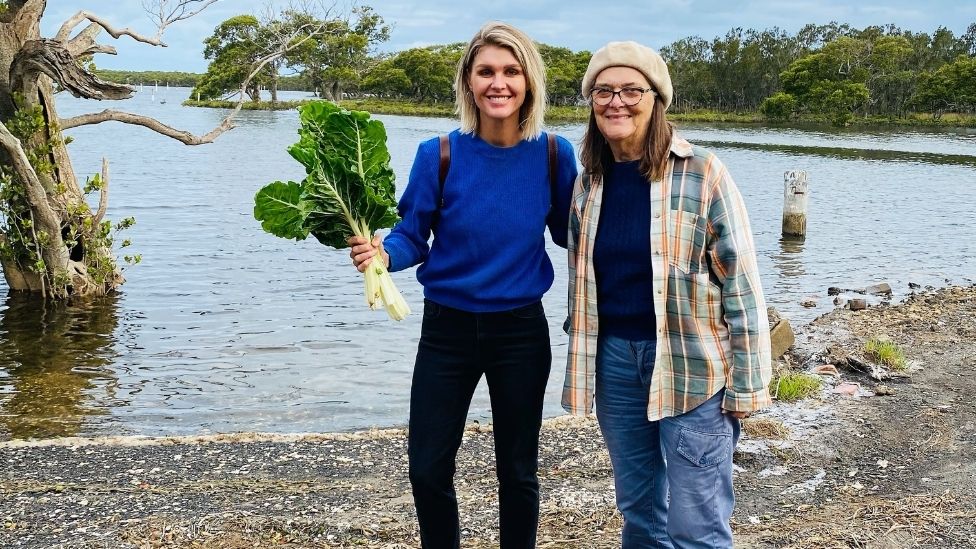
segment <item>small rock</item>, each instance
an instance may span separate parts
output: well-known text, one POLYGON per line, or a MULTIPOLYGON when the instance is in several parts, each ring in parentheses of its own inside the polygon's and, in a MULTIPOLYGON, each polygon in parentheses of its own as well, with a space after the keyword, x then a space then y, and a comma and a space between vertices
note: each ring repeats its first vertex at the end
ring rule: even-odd
POLYGON ((890 295, 892 292, 890 285, 886 283, 881 283, 866 287, 863 291, 863 293, 874 295, 890 295))
POLYGON ((850 310, 855 311, 863 310, 867 308, 867 304, 865 299, 857 298, 849 300, 848 306, 850 310))
POLYGON ((842 293, 842 289, 838 287, 828 287, 827 292, 828 296, 834 296, 838 295, 842 293))
POLYGON ((801 301, 801 306, 802 306, 806 308, 813 308, 817 306, 817 301, 818 300, 809 298, 801 301))
POLYGON ((788 320, 781 319, 773 325, 770 330, 770 335, 771 355, 773 359, 780 358, 795 342, 795 335, 788 320))
POLYGON ((880 384, 875 387, 874 391, 877 396, 890 396, 895 394, 895 390, 887 385, 880 384))
POLYGON ((834 298, 833 303, 836 306, 841 307, 847 304, 847 300, 839 296, 838 296, 834 298))
POLYGON ((845 396, 855 396, 859 389, 859 384, 855 383, 848 382, 844 382, 836 386, 833 390, 834 393, 839 394, 845 396))
POLYGON ((819 375, 830 375, 835 376, 839 375, 837 368, 834 364, 824 364, 813 368, 812 372, 819 375))
POLYGON ((921 285, 913 282, 909 282, 907 286, 911 289, 920 289, 921 287, 921 285))

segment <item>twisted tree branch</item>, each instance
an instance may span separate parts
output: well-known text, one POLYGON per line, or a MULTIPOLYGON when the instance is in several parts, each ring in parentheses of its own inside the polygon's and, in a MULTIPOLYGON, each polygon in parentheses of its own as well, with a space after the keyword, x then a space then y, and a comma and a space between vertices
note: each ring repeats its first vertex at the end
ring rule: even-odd
POLYGON ((10 80, 13 89, 21 89, 24 83, 34 80, 39 73, 45 74, 75 96, 91 99, 103 100, 107 99, 116 100, 129 98, 135 90, 130 86, 103 81, 77 65, 75 59, 63 43, 46 39, 27 41, 11 62, 10 80))
POLYGON ((325 26, 324 22, 316 26, 304 26, 299 30, 308 32, 299 38, 293 34, 282 41, 276 50, 263 56, 254 63, 251 71, 242 83, 239 90, 239 99, 234 108, 216 128, 201 136, 197 136, 187 131, 173 128, 151 117, 109 109, 96 113, 87 114, 59 120, 59 127, 63 130, 86 125, 91 125, 111 121, 142 126, 188 145, 198 145, 210 143, 223 133, 235 127, 232 121, 242 108, 245 101, 247 86, 268 64, 321 33, 325 26))
POLYGON ((98 25, 114 38, 117 39, 123 36, 128 36, 137 41, 152 45, 164 47, 167 46, 161 40, 162 29, 159 30, 156 37, 149 38, 135 32, 128 28, 121 29, 117 29, 104 19, 90 12, 84 10, 79 12, 65 22, 59 30, 54 39, 56 41, 63 42, 67 41, 72 31, 77 25, 86 20, 98 25))
POLYGON ((197 136, 185 130, 179 130, 150 117, 111 109, 107 109, 100 112, 81 115, 59 120, 59 126, 63 130, 81 126, 97 124, 110 121, 142 126, 188 145, 199 145, 213 142, 217 136, 234 127, 230 116, 213 130, 202 136, 197 136))
POLYGON ((77 34, 74 38, 67 42, 66 46, 69 52, 76 58, 84 54, 84 51, 96 46, 95 38, 101 30, 100 26, 96 24, 89 24, 84 30, 77 34))
POLYGON ((69 259, 62 238, 60 227, 59 217, 47 200, 47 194, 33 167, 30 163, 19 139, 10 132, 6 125, 0 122, 0 144, 6 151, 9 158, 10 167, 23 184, 27 193, 27 197, 32 206, 32 215, 36 215, 35 224, 48 235, 52 243, 42 249, 42 257, 50 267, 62 267, 67 265, 69 259))

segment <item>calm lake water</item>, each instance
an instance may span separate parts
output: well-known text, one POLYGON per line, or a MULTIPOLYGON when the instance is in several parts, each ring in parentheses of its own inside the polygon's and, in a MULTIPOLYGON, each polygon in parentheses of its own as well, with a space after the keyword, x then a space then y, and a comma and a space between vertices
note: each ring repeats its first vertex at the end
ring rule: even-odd
MULTIPOLYGON (((114 123, 73 129, 70 150, 78 176, 99 172, 103 154, 111 161, 110 217, 134 216, 138 222, 127 234, 144 263, 127 270, 128 281, 119 295, 82 308, 44 307, 18 296, 0 297, 0 438, 117 434, 167 435, 248 431, 293 432, 349 430, 406 423, 411 371, 421 319, 417 312, 398 324, 364 306, 362 278, 352 269, 346 252, 329 249, 312 240, 296 243, 265 234, 252 216, 253 194, 269 181, 302 178, 303 170, 284 150, 297 139, 297 112, 241 112, 237 127, 209 146, 188 147, 142 128, 114 123)), ((885 280, 895 289, 896 299, 909 291, 908 282, 934 286, 971 282, 976 275, 976 132, 852 132, 682 124, 684 137, 715 149, 739 184, 750 211, 768 301, 796 324, 806 322, 832 308, 827 286, 854 288, 885 280), (807 170, 811 189, 807 239, 801 244, 780 242, 783 177, 786 170, 807 170), (805 309, 799 302, 814 298, 819 306, 805 309)), ((225 111, 180 107, 187 89, 159 90, 154 102, 148 89, 127 101, 106 106, 59 96, 60 115, 69 116, 110 107, 152 115, 171 125, 203 134, 220 121, 225 111)), ((450 119, 378 116, 386 125, 398 187, 403 188, 419 141, 456 127, 450 119)), ((558 278, 545 299, 552 334, 554 359, 545 412, 557 416, 567 342, 559 327, 565 314, 565 251, 550 245, 558 278)), ((421 310, 422 292, 411 270, 393 275, 414 311, 421 310)), ((487 393, 482 385, 471 407, 472 420, 491 416, 487 393)), ((577 144, 584 128, 569 124, 554 129, 577 144)), ((0 296, 8 293, 0 279, 0 296)))

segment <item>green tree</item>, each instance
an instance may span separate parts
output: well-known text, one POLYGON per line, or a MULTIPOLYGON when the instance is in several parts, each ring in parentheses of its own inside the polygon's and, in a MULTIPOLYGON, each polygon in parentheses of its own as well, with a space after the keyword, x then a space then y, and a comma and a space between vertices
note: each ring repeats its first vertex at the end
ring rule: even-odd
POLYGON ((693 36, 682 39, 662 48, 660 54, 667 60, 674 88, 673 105, 677 110, 697 108, 713 104, 717 96, 716 86, 710 66, 711 54, 710 43, 699 37, 693 36))
MULTIPOLYGON (((460 43, 409 49, 401 52, 388 60, 388 65, 384 65, 382 70, 399 69, 409 82, 407 95, 417 101, 448 101, 453 99, 453 82, 456 65, 461 55, 464 45, 460 43)), ((375 86, 379 76, 374 71, 370 71, 366 78, 375 86)))
MULTIPOLYGON (((9 288, 60 300, 111 294, 124 280, 113 249, 117 231, 133 225, 132 217, 113 222, 105 218, 108 204, 108 162, 104 160, 101 174, 77 178, 66 148, 70 140, 63 132, 72 128, 114 122, 140 126, 189 145, 210 143, 233 126, 232 121, 242 106, 241 101, 212 131, 199 136, 164 124, 148 116, 108 109, 63 118, 57 114, 54 85, 78 98, 103 101, 128 99, 136 91, 132 86, 104 81, 93 73, 91 55, 115 50, 96 41, 100 29, 116 39, 132 40, 148 45, 163 46, 162 33, 169 25, 192 16, 212 4, 214 0, 148 0, 143 4, 156 20, 156 33, 148 37, 130 29, 114 27, 106 18, 81 10, 62 24, 55 35, 45 39, 39 34, 47 3, 43 0, 27 0, 3 3, 8 9, 0 13, 0 72, 8 77, 0 80, 0 265, 9 288), (98 208, 87 204, 91 194, 97 195, 98 208)), ((287 53, 292 41, 282 41, 271 51, 266 52, 237 87, 247 89, 249 76, 260 74, 267 64, 287 53)), ((123 240, 118 247, 125 248, 129 240, 123 240)))
POLYGON ((931 112, 937 118, 946 112, 976 112, 976 58, 965 55, 961 55, 954 61, 941 67, 932 73, 922 74, 915 96, 911 99, 914 107, 931 112))
MULTIPOLYGON (((239 89, 240 84, 245 80, 253 65, 266 50, 266 33, 262 33, 262 25, 254 15, 239 15, 222 22, 204 42, 204 57, 211 61, 204 76, 191 92, 191 97, 198 97, 202 100, 217 99, 239 89)), ((262 79, 256 78, 251 80, 245 91, 252 101, 260 101, 260 87, 262 79)))
POLYGON ((774 121, 783 121, 787 120, 793 116, 797 108, 797 102, 794 96, 787 93, 779 92, 763 100, 759 110, 768 119, 774 121))
POLYGON ((364 91, 372 92, 382 97, 393 97, 400 98, 409 95, 411 90, 411 82, 404 69, 396 66, 393 59, 387 59, 378 63, 368 71, 363 80, 361 86, 364 91))
POLYGON ((538 48, 546 66, 547 90, 549 102, 556 105, 567 105, 576 103, 581 97, 580 86, 591 54, 586 51, 575 53, 567 48, 550 46, 545 44, 537 44, 538 48))
POLYGON ((382 17, 369 6, 359 6, 353 10, 353 20, 335 19, 327 22, 328 32, 315 40, 311 40, 288 57, 288 65, 300 71, 319 93, 322 97, 337 100, 342 97, 344 90, 359 86, 366 72, 376 61, 370 57, 375 46, 389 39, 390 27, 386 25, 382 17))

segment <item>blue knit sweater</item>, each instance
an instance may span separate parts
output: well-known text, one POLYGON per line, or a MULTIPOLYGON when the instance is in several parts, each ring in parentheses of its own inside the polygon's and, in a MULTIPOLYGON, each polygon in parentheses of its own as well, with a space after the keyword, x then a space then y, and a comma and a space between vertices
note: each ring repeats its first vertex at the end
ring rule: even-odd
POLYGON ((653 298, 650 237, 651 215, 650 183, 639 171, 639 161, 611 163, 604 175, 604 184, 598 229, 594 245, 593 261, 597 285, 597 297, 600 333, 632 340, 652 340, 656 338, 656 321, 653 298))
POLYGON ((493 146, 474 134, 463 134, 456 130, 450 134, 451 162, 444 186, 443 202, 433 242, 427 245, 439 194, 439 143, 436 137, 420 144, 409 179, 398 206, 402 219, 384 240, 384 246, 390 257, 391 271, 398 271, 420 264, 416 274, 426 298, 443 305, 471 312, 498 312, 538 301, 553 283, 553 268, 545 249, 544 231, 548 225, 554 243, 566 247, 569 206, 577 169, 572 147, 567 140, 558 137, 557 203, 550 208, 551 196, 546 135, 506 148, 493 146))

